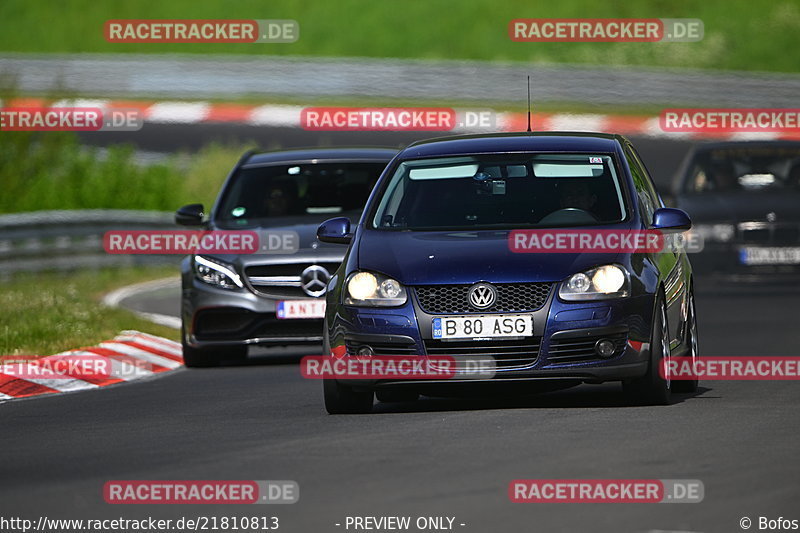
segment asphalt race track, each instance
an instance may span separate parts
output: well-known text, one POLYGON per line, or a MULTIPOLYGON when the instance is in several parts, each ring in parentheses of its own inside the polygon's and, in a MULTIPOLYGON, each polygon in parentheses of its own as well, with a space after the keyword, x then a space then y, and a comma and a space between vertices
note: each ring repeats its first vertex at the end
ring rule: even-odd
MULTIPOLYGON (((800 384, 790 381, 704 382, 696 395, 681 395, 668 407, 626 407, 618 385, 586 385, 560 392, 522 398, 428 399, 409 404, 378 404, 372 416, 328 416, 323 409, 321 383, 301 378, 296 362, 300 355, 314 350, 289 349, 253 357, 247 366, 182 370, 151 380, 55 397, 9 402, 0 411, 4 457, 0 464, 0 501, 18 517, 129 518, 227 515, 279 517, 283 532, 343 532, 345 516, 455 516, 456 532, 655 531, 736 532, 744 515, 757 523, 758 516, 798 518, 800 463, 797 456, 800 421, 800 384), (103 483, 117 479, 221 479, 296 480, 300 487, 300 501, 294 505, 254 506, 112 506, 102 500, 103 483), (705 485, 705 501, 693 504, 512 504, 507 495, 509 481, 522 478, 700 479, 705 485)), ((800 345, 800 288, 777 286, 707 286, 698 279, 697 305, 702 355, 797 356, 800 345)), ((651 140, 637 143, 647 163, 662 184, 688 145, 651 140)), ((151 312, 175 314, 178 301, 160 294, 142 296, 127 305, 151 312)), ((175 149, 176 132, 157 129, 147 141, 162 151, 175 149)), ((310 135, 300 131, 291 143, 313 144, 310 135)))

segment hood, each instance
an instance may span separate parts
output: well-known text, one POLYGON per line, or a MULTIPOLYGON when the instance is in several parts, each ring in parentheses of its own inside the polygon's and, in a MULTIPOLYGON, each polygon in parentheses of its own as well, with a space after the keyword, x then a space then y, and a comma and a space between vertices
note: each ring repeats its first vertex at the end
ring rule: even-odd
POLYGON ((618 261, 618 254, 566 253, 516 253, 509 250, 508 239, 509 231, 492 231, 425 232, 364 230, 359 239, 358 264, 360 269, 376 271, 392 277, 407 285, 446 284, 463 284, 484 281, 495 283, 546 281, 555 282, 577 272, 599 265, 618 261))
MULTIPOLYGON (((276 224, 266 225, 243 225, 239 227, 224 227, 225 230, 255 231, 261 235, 273 233, 294 232, 298 235, 299 242, 297 251, 293 253, 259 253, 238 255, 234 254, 203 254, 215 257, 225 262, 244 267, 252 265, 271 264, 309 263, 318 262, 340 262, 345 254, 347 246, 320 242, 315 235, 319 225, 331 216, 327 215, 318 217, 288 217, 275 220, 276 224)), ((357 217, 350 217, 352 224, 357 224, 357 217)), ((213 227, 209 229, 220 229, 213 227)))
POLYGON ((724 193, 712 193, 682 196, 678 198, 678 207, 687 212, 695 223, 715 221, 729 222, 746 221, 766 221, 768 213, 775 213, 775 222, 800 222, 800 191, 781 190, 777 191, 755 191, 724 193))

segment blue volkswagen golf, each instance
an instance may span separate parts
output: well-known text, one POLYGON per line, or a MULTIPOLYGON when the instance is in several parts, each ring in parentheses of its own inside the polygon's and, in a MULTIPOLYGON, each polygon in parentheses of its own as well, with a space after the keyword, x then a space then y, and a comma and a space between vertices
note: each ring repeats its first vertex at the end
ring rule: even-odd
POLYGON ((511 244, 512 234, 532 230, 552 232, 615 231, 621 234, 658 229, 659 234, 682 233, 692 226, 685 212, 665 207, 648 172, 629 139, 613 134, 548 132, 460 136, 418 142, 401 151, 384 170, 356 227, 346 218, 329 219, 318 228, 317 237, 324 242, 350 244, 343 263, 328 284, 324 331, 325 352, 333 357, 428 356, 479 356, 493 361, 493 375, 483 378, 451 376, 447 379, 324 379, 324 401, 329 413, 370 413, 375 397, 384 402, 416 400, 420 395, 462 394, 483 387, 509 391, 553 389, 585 383, 621 382, 625 392, 635 404, 668 404, 672 391, 691 392, 697 388, 697 381, 673 380, 658 369, 663 359, 678 356, 697 357, 697 334, 691 266, 684 250, 671 245, 653 249, 520 253, 511 244))

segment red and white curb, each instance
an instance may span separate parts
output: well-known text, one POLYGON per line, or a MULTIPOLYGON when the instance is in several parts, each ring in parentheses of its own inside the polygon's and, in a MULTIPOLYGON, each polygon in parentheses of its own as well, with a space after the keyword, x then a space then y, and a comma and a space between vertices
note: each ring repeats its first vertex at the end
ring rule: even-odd
POLYGON ((47 366, 47 359, 58 357, 60 361, 72 357, 104 357, 109 359, 113 370, 124 365, 129 369, 124 372, 111 372, 108 376, 86 377, 79 378, 66 374, 43 378, 31 377, 29 371, 21 376, 16 365, 0 363, 0 402, 20 398, 92 389, 154 376, 183 366, 182 349, 180 343, 156 336, 136 331, 124 331, 112 339, 91 347, 86 347, 32 360, 26 364, 47 366), (135 371, 130 372, 131 363, 134 363, 135 371))
MULTIPOLYGON (((91 107, 109 111, 115 109, 137 110, 141 112, 145 123, 166 124, 193 124, 234 123, 257 126, 301 128, 301 113, 305 106, 283 105, 254 105, 197 101, 146 101, 95 99, 80 99, 52 102, 39 98, 16 98, 3 103, 9 107, 91 107)), ((532 118, 534 131, 570 131, 603 132, 679 140, 694 139, 762 140, 783 139, 798 139, 798 134, 770 132, 716 133, 685 133, 665 132, 661 129, 658 116, 598 114, 546 113, 533 112, 532 118)), ((460 127, 454 128, 453 133, 477 133, 491 131, 525 131, 527 124, 527 113, 498 112, 495 116, 497 125, 491 129, 460 127)), ((456 109, 457 112, 483 112, 487 109, 476 110, 456 109)))

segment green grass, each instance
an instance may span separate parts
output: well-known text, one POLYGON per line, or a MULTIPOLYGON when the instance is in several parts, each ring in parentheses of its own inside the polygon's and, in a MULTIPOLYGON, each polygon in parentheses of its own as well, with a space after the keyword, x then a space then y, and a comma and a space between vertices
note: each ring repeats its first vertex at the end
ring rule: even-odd
POLYGON ((134 329, 179 341, 179 334, 176 330, 148 322, 123 309, 111 309, 99 305, 102 295, 116 288, 133 283, 177 275, 176 268, 149 268, 109 269, 71 274, 55 274, 17 275, 11 283, 0 284, 0 309, 4 310, 0 315, 0 355, 49 355, 70 349, 93 345, 111 338, 123 330, 134 329))
POLYGON ((5 0, 0 3, 0 50, 23 52, 64 52, 167 53, 342 56, 492 60, 546 63, 581 63, 593 65, 637 65, 796 72, 800 63, 797 49, 800 26, 800 0, 757 2, 750 0, 649 0, 633 2, 599 2, 592 0, 553 2, 474 0, 409 0, 402 2, 367 0, 342 0, 335 2, 320 0, 240 0, 236 2, 136 0, 125 2, 97 2, 93 0, 68 0, 61 2, 31 2, 27 0, 5 0), (300 40, 290 44, 115 44, 104 41, 103 24, 108 19, 145 19, 217 18, 294 19, 300 23, 300 40), (507 37, 508 22, 515 18, 610 18, 614 17, 699 18, 705 22, 705 39, 697 43, 514 43, 507 37))
POLYGON ((187 203, 201 202, 210 207, 229 171, 248 146, 227 146, 212 144, 205 147, 197 154, 178 156, 162 164, 139 166, 134 163, 132 147, 114 144, 102 158, 94 148, 79 147, 77 136, 70 133, 48 132, 40 133, 18 132, 3 132, 0 147, 0 181, 4 189, 0 197, 0 213, 7 213, 56 209, 87 209, 94 208, 156 210, 171 211, 187 203))

